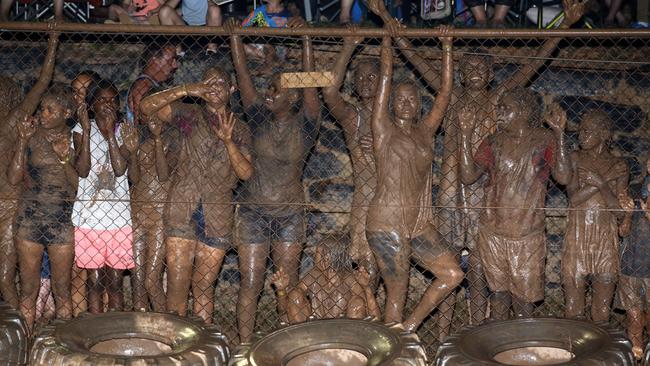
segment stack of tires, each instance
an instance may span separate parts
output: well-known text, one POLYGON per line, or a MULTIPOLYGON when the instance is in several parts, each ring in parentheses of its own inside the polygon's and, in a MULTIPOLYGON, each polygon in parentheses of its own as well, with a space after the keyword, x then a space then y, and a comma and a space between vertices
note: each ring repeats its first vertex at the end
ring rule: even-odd
POLYGON ((467 327, 458 333, 447 338, 438 350, 434 364, 438 366, 479 365, 491 366, 502 365, 518 365, 531 364, 585 366, 636 366, 631 345, 621 330, 584 321, 564 319, 544 318, 531 318, 489 322, 483 325, 467 327), (529 363, 522 363, 514 358, 509 362, 504 362, 495 356, 515 350, 527 350, 530 349, 558 350, 568 353, 568 361, 529 363))
POLYGON ((34 338, 30 359, 30 366, 53 366, 130 365, 134 366, 155 365, 194 366, 225 366, 230 358, 226 338, 213 326, 204 324, 200 319, 181 317, 171 314, 147 312, 116 312, 96 315, 86 315, 67 321, 56 321, 40 330, 34 338), (149 353, 131 353, 129 347, 139 342, 164 345, 159 352, 149 353), (112 351, 97 351, 92 347, 104 342, 113 342, 112 351))
POLYGON ((0 302, 0 365, 26 365, 27 361, 29 344, 26 325, 19 312, 4 302, 0 302))

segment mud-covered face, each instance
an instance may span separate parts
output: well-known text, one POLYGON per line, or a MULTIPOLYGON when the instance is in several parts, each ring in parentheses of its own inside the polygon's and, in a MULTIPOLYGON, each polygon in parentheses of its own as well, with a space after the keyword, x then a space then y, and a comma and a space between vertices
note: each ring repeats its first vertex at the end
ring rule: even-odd
POLYGON ((370 64, 366 63, 363 63, 358 65, 355 71, 354 76, 354 85, 356 93, 362 98, 373 98, 377 92, 378 84, 379 77, 377 68, 370 64))
POLYGON ((95 112, 96 118, 103 118, 101 119, 116 121, 117 117, 118 104, 116 91, 111 88, 107 88, 99 91, 95 100, 92 106, 92 110, 95 112))
POLYGON ((77 106, 85 102, 85 99, 87 95, 87 91, 89 86, 92 81, 91 77, 85 74, 83 74, 78 76, 72 81, 71 86, 73 90, 74 95, 73 96, 74 101, 77 106))
POLYGON ((611 136, 606 122, 602 119, 608 118, 606 116, 598 114, 588 114, 583 119, 579 129, 579 137, 578 135, 579 143, 581 148, 587 150, 594 148, 606 141, 611 136))
POLYGON ((487 88, 491 78, 492 73, 487 59, 483 57, 473 56, 465 56, 461 63, 460 71, 463 85, 468 88, 476 90, 481 90, 487 88))
POLYGON ((205 79, 210 80, 209 84, 210 90, 205 96, 207 103, 214 107, 220 107, 229 103, 231 91, 231 84, 229 75, 216 69, 214 72, 207 73, 205 79))
POLYGON ((401 84, 396 87, 393 96, 393 100, 392 100, 394 116, 399 119, 411 121, 417 118, 420 112, 421 104, 420 96, 415 86, 411 84, 401 84))
POLYGON ((514 97, 508 94, 506 94, 500 98, 496 108, 497 125, 501 130, 510 131, 515 129, 518 122, 526 122, 528 117, 529 111, 526 109, 522 110, 514 97))
POLYGON ((268 89, 264 95, 264 104, 268 107, 271 112, 276 113, 276 112, 290 110, 293 104, 297 102, 298 97, 295 89, 282 88, 281 83, 280 74, 275 74, 272 79, 268 89))
POLYGON ((47 96, 42 99, 40 106, 39 114, 38 114, 40 126, 46 129, 53 129, 62 127, 66 125, 66 119, 70 117, 71 112, 65 108, 52 96, 47 96))
POLYGON ((178 68, 177 55, 177 51, 176 47, 169 45, 164 48, 159 56, 153 58, 151 62, 153 63, 154 71, 156 75, 159 80, 168 80, 173 75, 174 71, 178 68))

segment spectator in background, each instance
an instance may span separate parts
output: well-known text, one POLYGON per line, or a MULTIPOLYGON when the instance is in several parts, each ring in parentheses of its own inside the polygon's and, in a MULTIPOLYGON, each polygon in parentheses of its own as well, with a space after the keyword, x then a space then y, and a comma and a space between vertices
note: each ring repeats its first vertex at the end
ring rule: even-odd
POLYGON ((115 21, 120 21, 120 18, 128 17, 132 22, 142 24, 154 24, 159 23, 159 20, 153 21, 152 17, 156 16, 164 2, 163 0, 157 1, 159 0, 124 0, 121 5, 111 4, 108 8, 108 19, 115 21))
MULTIPOLYGON (((607 15, 604 20, 604 27, 622 27, 626 25, 626 19, 620 11, 621 7, 623 3, 623 0, 604 0, 604 3, 608 9, 607 15)), ((640 1, 648 1, 646 0, 637 0, 640 1)))
MULTIPOLYGON (((262 0, 267 3, 258 7, 252 11, 249 15, 242 23, 242 27, 259 27, 282 28, 286 27, 289 19, 293 18, 292 12, 285 7, 283 0, 262 0)), ((248 56, 257 59, 261 61, 261 65, 256 71, 260 74, 265 75, 269 75, 273 73, 273 67, 285 59, 286 53, 286 48, 282 47, 276 47, 266 44, 245 44, 245 51, 248 56)))
MULTIPOLYGON (((213 26, 217 27, 222 25, 223 21, 221 10, 217 4, 211 0, 169 0, 164 5, 159 8, 158 13, 161 25, 166 25, 213 26), (177 7, 180 2, 180 8, 177 7)), ((217 53, 217 44, 210 42, 206 48, 206 53, 217 53)))
POLYGON ((470 10, 475 20, 475 25, 480 28, 492 27, 495 28, 505 28, 506 24, 505 19, 511 6, 516 5, 516 0, 496 0, 494 13, 490 23, 485 8, 485 0, 465 0, 465 3, 470 10))
POLYGON ((362 12, 361 7, 359 3, 360 0, 341 0, 341 11, 339 17, 339 22, 341 25, 354 24, 360 24, 362 21, 362 12))

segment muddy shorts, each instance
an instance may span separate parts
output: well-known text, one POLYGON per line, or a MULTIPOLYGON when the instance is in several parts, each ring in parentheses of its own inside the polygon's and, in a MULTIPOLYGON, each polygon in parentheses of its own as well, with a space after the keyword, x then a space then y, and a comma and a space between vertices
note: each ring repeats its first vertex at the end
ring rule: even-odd
POLYGON ((221 201, 214 198, 220 196, 216 193, 210 191, 209 186, 199 186, 194 181, 188 179, 177 182, 170 188, 169 202, 165 209, 164 217, 166 237, 174 237, 192 240, 198 240, 211 247, 226 250, 230 248, 231 244, 232 223, 234 215, 232 206, 228 204, 223 205, 214 203, 206 204, 203 199, 210 202, 221 201))
POLYGON ((528 302, 534 302, 544 299, 544 275, 546 251, 544 232, 534 233, 522 238, 514 239, 509 239, 496 234, 486 227, 479 227, 478 247, 485 274, 490 290, 497 292, 502 291, 508 291, 519 299, 528 302))
POLYGON ((14 230, 17 239, 28 240, 46 246, 54 244, 70 244, 74 243, 74 227, 72 223, 72 202, 48 203, 38 202, 35 200, 23 200, 15 223, 14 230))
POLYGON ((271 240, 271 242, 284 243, 304 243, 306 240, 306 233, 304 212, 302 211, 283 216, 277 216, 266 213, 259 209, 245 206, 241 206, 238 211, 237 226, 236 230, 238 243, 243 245, 250 244, 264 244, 271 240))
POLYGON ((411 257, 432 260, 445 253, 451 253, 451 249, 441 243, 437 231, 432 227, 409 240, 403 236, 395 232, 387 231, 368 231, 366 235, 369 243, 370 248, 377 259, 382 261, 388 272, 397 273, 400 271, 408 271, 409 265, 409 261, 411 257))
POLYGON ((650 278, 646 278, 632 277, 624 275, 621 275, 619 279, 618 288, 618 294, 621 308, 625 310, 635 309, 648 310, 648 306, 650 305, 650 278))

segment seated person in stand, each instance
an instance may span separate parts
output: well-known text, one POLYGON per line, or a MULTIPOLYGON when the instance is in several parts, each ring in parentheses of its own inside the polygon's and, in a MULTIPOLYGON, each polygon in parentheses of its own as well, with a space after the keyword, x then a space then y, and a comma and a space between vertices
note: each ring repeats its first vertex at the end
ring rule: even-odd
POLYGON ((315 256, 315 265, 310 271, 306 273, 296 286, 288 291, 289 285, 289 275, 280 267, 273 275, 271 279, 277 290, 278 301, 283 303, 279 307, 287 310, 289 323, 297 323, 305 321, 312 316, 318 319, 323 319, 344 317, 358 319, 368 316, 379 318, 380 312, 370 284, 370 276, 365 268, 361 267, 355 271, 352 266, 352 262, 348 252, 348 248, 350 240, 348 235, 342 235, 323 239, 317 246, 315 256))

